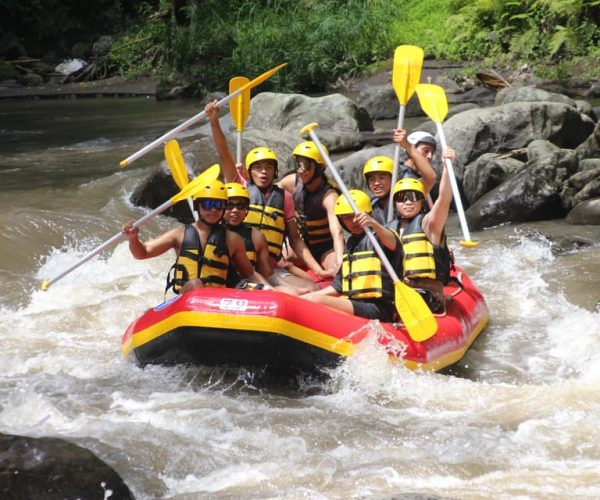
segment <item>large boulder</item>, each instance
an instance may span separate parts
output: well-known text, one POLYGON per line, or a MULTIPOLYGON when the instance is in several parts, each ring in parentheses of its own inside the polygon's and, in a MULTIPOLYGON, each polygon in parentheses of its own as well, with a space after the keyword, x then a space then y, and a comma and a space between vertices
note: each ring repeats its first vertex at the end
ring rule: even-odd
POLYGON ((515 149, 524 148, 535 139, 545 139, 562 148, 574 148, 583 143, 594 129, 594 123, 589 117, 578 112, 574 107, 563 103, 541 102, 517 102, 494 107, 466 111, 449 118, 444 125, 444 129, 447 141, 457 152, 457 159, 455 163, 455 171, 458 182, 462 182, 464 166, 474 161, 485 153, 504 153, 515 149))
POLYGON ((500 155, 493 153, 486 153, 465 168, 463 182, 463 188, 467 203, 466 206, 473 203, 485 194, 501 184, 508 178, 519 172, 525 167, 525 163, 508 155, 500 155))
POLYGON ((266 92, 259 94, 251 100, 250 113, 246 126, 248 128, 279 130, 284 130, 298 133, 307 123, 318 122, 322 130, 334 130, 339 132, 373 130, 373 124, 365 110, 348 98, 340 94, 334 94, 321 97, 310 97, 299 94, 282 94, 266 92))
POLYGON ((565 181, 574 173, 577 163, 574 151, 560 149, 544 141, 536 141, 528 149, 528 155, 530 159, 522 170, 476 201, 466 212, 466 216, 471 226, 476 230, 511 222, 523 222, 565 217, 567 211, 562 203, 561 192, 565 181))
POLYGON ((578 204, 568 213, 566 220, 572 224, 583 225, 600 225, 600 197, 593 199, 589 199, 578 204))
POLYGON ((0 434, 0 454, 2 466, 0 470, 0 497, 7 499, 97 499, 110 498, 127 500, 134 498, 128 487, 115 471, 91 452, 75 444, 57 438, 35 438, 0 434))

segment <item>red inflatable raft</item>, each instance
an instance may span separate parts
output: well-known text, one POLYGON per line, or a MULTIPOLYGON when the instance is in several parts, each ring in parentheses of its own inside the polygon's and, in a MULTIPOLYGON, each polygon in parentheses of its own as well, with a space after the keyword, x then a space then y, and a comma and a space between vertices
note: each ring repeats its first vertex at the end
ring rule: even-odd
MULTIPOLYGON (((129 326, 122 339, 123 355, 134 357, 138 364, 189 364, 207 366, 235 366, 266 369, 276 372, 304 371, 313 372, 336 365, 346 357, 351 356, 355 347, 371 330, 369 320, 342 312, 289 295, 272 291, 250 291, 227 289, 204 288, 194 290, 165 302, 147 311, 129 326)), ((448 298, 446 314, 436 315, 438 330, 434 336, 423 342, 412 341, 401 323, 382 323, 378 341, 387 346, 390 356, 400 358, 410 369, 440 370, 459 361, 488 322, 488 308, 482 295, 466 274, 457 269, 452 273, 462 285, 453 282, 444 290, 448 298)))

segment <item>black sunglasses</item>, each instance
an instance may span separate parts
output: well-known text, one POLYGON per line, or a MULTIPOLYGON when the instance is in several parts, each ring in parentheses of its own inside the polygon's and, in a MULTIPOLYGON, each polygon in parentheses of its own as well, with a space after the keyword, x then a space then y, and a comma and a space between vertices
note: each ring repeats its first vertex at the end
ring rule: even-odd
POLYGON ((403 203, 409 200, 412 202, 416 202, 424 199, 423 194, 417 191, 403 191, 396 194, 394 198, 395 202, 403 203))
POLYGON ((309 170, 314 166, 317 164, 313 161, 305 159, 297 159, 295 163, 296 163, 296 172, 304 171, 308 171, 309 170))
POLYGON ((229 201, 226 206, 227 211, 228 210, 232 210, 237 208, 239 210, 247 210, 249 206, 248 202, 243 201, 237 202, 235 202, 229 201))
POLYGON ((219 210, 223 210, 227 204, 224 200, 216 199, 199 199, 198 202, 199 206, 205 210, 210 210, 214 209, 219 210))

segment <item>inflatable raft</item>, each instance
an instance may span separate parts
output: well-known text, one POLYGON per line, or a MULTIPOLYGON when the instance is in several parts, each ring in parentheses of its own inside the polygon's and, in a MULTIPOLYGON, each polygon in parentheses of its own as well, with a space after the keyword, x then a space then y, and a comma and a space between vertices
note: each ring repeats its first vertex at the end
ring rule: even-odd
MULTIPOLYGON (((335 366, 345 358, 352 355, 355 348, 373 329, 372 321, 313 303, 301 298, 273 291, 204 288, 193 290, 183 295, 175 297, 147 311, 128 327, 122 339, 122 350, 125 356, 133 357, 139 365, 154 364, 189 364, 205 366, 234 366, 265 369, 269 371, 282 373, 299 372, 315 372, 335 366)), ((446 314, 436 315, 438 330, 434 336, 423 342, 413 341, 401 323, 382 323, 378 329, 378 341, 386 346, 391 357, 400 359, 408 368, 438 371, 459 361, 488 322, 488 309, 484 298, 466 274, 457 269, 452 274, 457 279, 444 289, 448 300, 446 314)))

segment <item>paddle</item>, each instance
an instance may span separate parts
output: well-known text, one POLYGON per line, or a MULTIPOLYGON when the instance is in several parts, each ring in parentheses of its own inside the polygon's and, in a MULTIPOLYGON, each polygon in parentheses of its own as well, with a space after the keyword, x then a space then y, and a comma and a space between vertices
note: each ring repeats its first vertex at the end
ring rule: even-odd
MULTIPOLYGON (((420 84, 416 86, 416 91, 422 108, 425 112, 436 124, 438 135, 440 139, 442 150, 446 148, 447 144, 443 130, 442 123, 448 111, 447 99, 444 91, 440 86, 432 84, 420 84)), ((464 239, 460 243, 461 246, 469 248, 476 247, 479 243, 471 240, 461 199, 451 160, 446 159, 446 166, 448 170, 450 181, 464 239)))
MULTIPOLYGON (((396 309, 411 338, 416 341, 425 341, 436 333, 438 326, 433 314, 420 295, 416 291, 400 281, 374 234, 368 226, 365 231, 381 261, 394 283, 395 289, 395 303, 396 309)), ((323 146, 314 130, 319 125, 316 123, 310 123, 301 130, 300 135, 308 133, 326 162, 332 175, 356 214, 358 212, 358 208, 349 194, 345 184, 323 146)))
MULTIPOLYGON (((401 45, 396 48, 394 55, 392 81, 394 89, 400 104, 398 117, 397 128, 403 128, 405 112, 405 107, 413 94, 416 86, 420 80, 421 71, 424 55, 423 50, 419 47, 408 45, 401 45)), ((396 143, 394 151, 393 168, 391 186, 391 190, 395 186, 398 176, 398 167, 400 155, 400 145, 396 143)), ((394 217, 394 205, 390 196, 387 213, 387 221, 391 221, 394 217)))
MULTIPOLYGON (((173 178, 175 182, 180 189, 183 189, 189 182, 188 172, 180 149, 179 144, 176 140, 172 139, 165 146, 164 151, 165 157, 173 178)), ((198 221, 198 215, 194 208, 192 196, 187 198, 187 199, 190 210, 195 221, 198 221)))
MULTIPOLYGON (((220 165, 214 164, 190 182, 178 193, 161 205, 135 222, 132 227, 139 228, 149 221, 176 203, 192 196, 208 183, 212 182, 218 178, 220 171, 220 165)), ((119 232, 95 249, 90 252, 74 264, 51 279, 44 279, 41 285, 41 289, 47 291, 50 285, 61 279, 69 273, 106 249, 110 248, 126 238, 125 233, 119 232)))
MULTIPOLYGON (((244 91, 237 95, 238 96, 230 101, 230 110, 232 118, 236 126, 237 137, 236 160, 236 164, 240 164, 242 161, 242 134, 244 126, 249 114, 250 108, 250 89, 246 88, 244 91)), ((242 76, 238 76, 231 79, 229 83, 229 90, 230 94, 243 87, 249 82, 248 78, 242 76)))
MULTIPOLYGON (((172 138, 182 131, 188 128, 194 124, 205 118, 206 114, 204 110, 195 115, 150 143, 135 153, 120 162, 120 166, 124 168, 161 144, 172 138)), ((217 106, 222 106, 247 89, 252 89, 269 78, 288 63, 283 63, 257 77, 227 96, 217 102, 217 106)))

